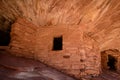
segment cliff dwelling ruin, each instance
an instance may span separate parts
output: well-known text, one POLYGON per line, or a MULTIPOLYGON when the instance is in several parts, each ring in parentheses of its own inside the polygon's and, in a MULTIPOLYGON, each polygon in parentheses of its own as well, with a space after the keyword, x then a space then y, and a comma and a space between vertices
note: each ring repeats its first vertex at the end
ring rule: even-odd
POLYGON ((78 80, 120 80, 120 0, 0 0, 0 58, 0 80, 15 80, 17 79, 26 80, 78 80))

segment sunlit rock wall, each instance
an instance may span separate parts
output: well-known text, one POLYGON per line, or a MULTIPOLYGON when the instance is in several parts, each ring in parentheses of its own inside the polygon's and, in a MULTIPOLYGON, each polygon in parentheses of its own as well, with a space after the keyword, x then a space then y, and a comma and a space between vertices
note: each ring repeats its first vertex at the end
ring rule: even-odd
POLYGON ((33 58, 41 61, 48 65, 49 65, 57 69, 66 73, 74 76, 78 78, 83 76, 90 75, 97 76, 100 72, 100 55, 98 46, 96 42, 97 41, 95 41, 85 34, 86 29, 83 27, 87 27, 84 25, 62 25, 54 26, 38 27, 32 24, 30 23, 32 22, 27 21, 24 19, 18 19, 12 26, 11 37, 11 41, 10 46, 11 50, 15 55, 33 58), (53 39, 56 37, 60 37, 58 36, 62 36, 63 40, 62 45, 63 49, 61 50, 53 50, 53 39))

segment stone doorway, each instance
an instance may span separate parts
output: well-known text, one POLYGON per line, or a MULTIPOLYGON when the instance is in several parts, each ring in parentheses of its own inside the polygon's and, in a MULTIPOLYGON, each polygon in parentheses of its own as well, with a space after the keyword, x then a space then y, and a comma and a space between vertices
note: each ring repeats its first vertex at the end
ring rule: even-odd
POLYGON ((10 32, 8 31, 4 31, 0 30, 0 46, 8 46, 10 42, 10 32))
POLYGON ((107 65, 110 71, 111 70, 116 70, 117 68, 116 67, 117 59, 114 57, 110 55, 108 55, 108 60, 107 65))
POLYGON ((120 52, 118 50, 114 49, 110 49, 108 50, 102 51, 101 54, 101 66, 102 70, 106 70, 119 71, 120 69, 120 52))

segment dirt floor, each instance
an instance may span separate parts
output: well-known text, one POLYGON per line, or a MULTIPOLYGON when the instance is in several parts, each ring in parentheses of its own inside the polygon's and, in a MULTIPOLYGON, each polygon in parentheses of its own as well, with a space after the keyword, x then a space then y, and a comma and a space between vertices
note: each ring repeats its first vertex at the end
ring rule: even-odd
MULTIPOLYGON (((20 57, 12 56, 14 55, 8 54, 10 53, 4 50, 5 49, 0 49, 0 80, 76 80, 76 79, 65 74, 56 70, 57 69, 54 69, 38 61, 32 60, 33 59, 28 59, 20 57)), ((101 74, 97 77, 88 76, 88 77, 81 79, 78 80, 120 80, 120 72, 111 71, 107 70, 104 70, 102 74, 101 74)))

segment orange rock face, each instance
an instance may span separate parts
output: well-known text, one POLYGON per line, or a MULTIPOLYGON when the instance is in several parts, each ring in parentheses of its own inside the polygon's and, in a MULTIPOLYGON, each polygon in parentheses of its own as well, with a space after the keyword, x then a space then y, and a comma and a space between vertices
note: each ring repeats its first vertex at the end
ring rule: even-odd
POLYGON ((72 25, 85 24, 88 26, 87 31, 89 31, 85 33, 90 33, 89 36, 98 42, 100 46, 100 49, 101 51, 109 49, 116 49, 120 50, 120 44, 119 40, 120 38, 119 34, 120 30, 119 28, 120 24, 120 2, 119 0, 83 0, 46 0, 37 0, 33 1, 25 0, 15 0, 9 1, 5 0, 3 1, 1 0, 0 3, 0 29, 4 30, 8 30, 6 29, 10 28, 10 23, 12 23, 19 17, 23 17, 30 21, 34 24, 39 26, 58 25, 72 25))

